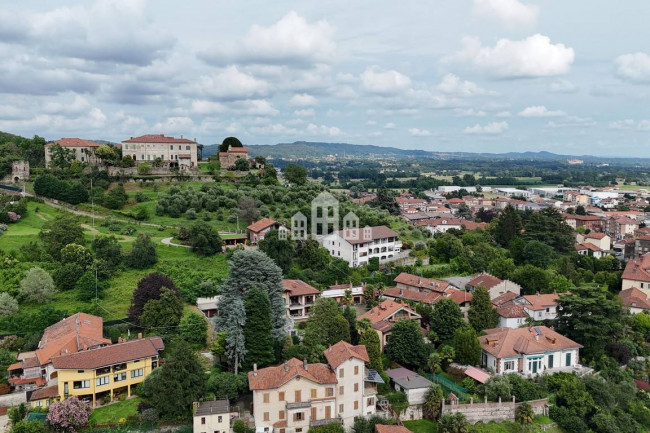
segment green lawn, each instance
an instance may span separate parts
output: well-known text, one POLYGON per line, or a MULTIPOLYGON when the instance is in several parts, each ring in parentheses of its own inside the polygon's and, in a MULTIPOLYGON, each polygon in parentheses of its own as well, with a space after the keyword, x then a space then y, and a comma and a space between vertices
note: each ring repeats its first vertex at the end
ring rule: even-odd
POLYGON ((420 419, 422 420, 404 421, 403 425, 414 433, 435 433, 437 430, 437 426, 435 422, 430 420, 424 419, 420 419))
POLYGON ((90 417, 90 421, 91 425, 119 424, 121 418, 125 419, 130 415, 137 414, 137 406, 142 400, 138 397, 130 399, 104 406, 93 410, 90 417))
MULTIPOLYGON (((491 422, 484 424, 475 424, 473 432, 479 433, 514 433, 520 431, 519 426, 514 422, 502 422, 500 423, 491 422)), ((533 428, 530 432, 542 432, 540 426, 544 425, 553 424, 553 421, 549 418, 545 416, 536 416, 532 424, 533 428)), ((563 431, 559 428, 555 427, 544 431, 550 433, 560 433, 563 431)))

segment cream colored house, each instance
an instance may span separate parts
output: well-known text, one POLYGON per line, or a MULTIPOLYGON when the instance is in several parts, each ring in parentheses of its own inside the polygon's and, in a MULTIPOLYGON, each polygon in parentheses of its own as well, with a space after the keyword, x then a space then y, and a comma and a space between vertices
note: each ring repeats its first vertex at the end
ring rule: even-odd
POLYGON ((342 341, 323 351, 328 364, 316 363, 308 363, 294 358, 281 365, 258 370, 255 366, 253 371, 248 373, 249 387, 253 394, 253 413, 256 431, 260 432, 293 433, 307 433, 309 428, 335 422, 340 423, 347 429, 351 428, 355 417, 371 416, 375 414, 377 388, 375 384, 384 382, 376 371, 367 369, 365 365, 369 360, 365 346, 356 346, 342 341))
POLYGON ((162 134, 148 134, 137 137, 133 137, 122 142, 122 152, 123 156, 130 155, 133 160, 138 164, 147 162, 152 164, 156 159, 160 159, 165 167, 170 168, 188 169, 197 167, 198 160, 197 151, 197 144, 195 140, 190 140, 182 137, 180 138, 169 137, 162 134))
POLYGON ((193 433, 230 433, 230 409, 228 400, 215 400, 213 401, 206 401, 194 404, 195 407, 193 417, 193 433))
POLYGON ((64 149, 68 150, 75 160, 91 165, 96 165, 101 161, 95 155, 95 150, 101 145, 95 142, 78 138, 62 138, 59 140, 45 144, 45 162, 47 167, 50 166, 52 158, 51 149, 57 145, 64 149))

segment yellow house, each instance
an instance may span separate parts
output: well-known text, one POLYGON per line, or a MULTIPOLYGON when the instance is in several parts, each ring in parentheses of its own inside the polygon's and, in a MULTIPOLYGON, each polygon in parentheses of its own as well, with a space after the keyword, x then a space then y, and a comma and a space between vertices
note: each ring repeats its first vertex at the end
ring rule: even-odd
POLYGON ((30 402, 32 408, 47 408, 51 404, 60 400, 58 389, 58 385, 51 386, 34 390, 29 398, 30 402))
POLYGON ((71 396, 76 396, 95 405, 108 396, 111 400, 117 395, 124 394, 129 398, 136 386, 144 380, 159 363, 159 352, 165 348, 161 337, 144 338, 59 357, 52 359, 53 366, 58 374, 58 399, 63 400, 71 396))

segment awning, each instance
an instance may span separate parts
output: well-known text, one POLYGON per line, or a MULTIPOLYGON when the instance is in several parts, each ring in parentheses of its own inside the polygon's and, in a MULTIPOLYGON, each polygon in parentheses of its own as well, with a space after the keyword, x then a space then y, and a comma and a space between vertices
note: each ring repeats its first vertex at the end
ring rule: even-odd
POLYGON ((466 375, 479 382, 480 383, 484 384, 490 377, 490 375, 486 372, 477 368, 473 367, 468 367, 464 372, 466 375))

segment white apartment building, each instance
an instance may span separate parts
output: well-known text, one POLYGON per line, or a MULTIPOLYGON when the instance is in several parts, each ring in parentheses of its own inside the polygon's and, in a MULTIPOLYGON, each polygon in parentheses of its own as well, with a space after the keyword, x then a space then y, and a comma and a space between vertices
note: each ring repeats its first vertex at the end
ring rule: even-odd
POLYGON ((385 263, 397 259, 402 247, 402 243, 398 238, 398 234, 391 229, 385 226, 377 226, 373 227, 366 227, 362 229, 350 230, 341 230, 337 232, 331 233, 321 238, 321 242, 324 248, 328 250, 331 256, 343 259, 348 262, 350 267, 355 267, 367 264, 371 258, 377 257, 380 263, 385 263))
POLYGON ((248 373, 249 387, 253 394, 253 410, 256 432, 265 433, 307 433, 309 428, 335 422, 343 424, 346 430, 350 429, 356 417, 373 416, 376 410, 377 383, 384 383, 376 371, 367 369, 365 365, 369 360, 365 346, 356 346, 342 341, 323 351, 328 364, 316 363, 311 364, 294 358, 278 366, 254 370, 248 373))
POLYGON ((197 144, 195 140, 190 140, 182 137, 180 138, 168 137, 161 134, 148 134, 138 137, 132 137, 128 140, 122 141, 122 152, 123 156, 130 155, 134 160, 138 164, 146 162, 152 163, 158 158, 162 161, 165 167, 171 168, 175 167, 181 169, 196 168, 198 163, 197 148, 197 144))

